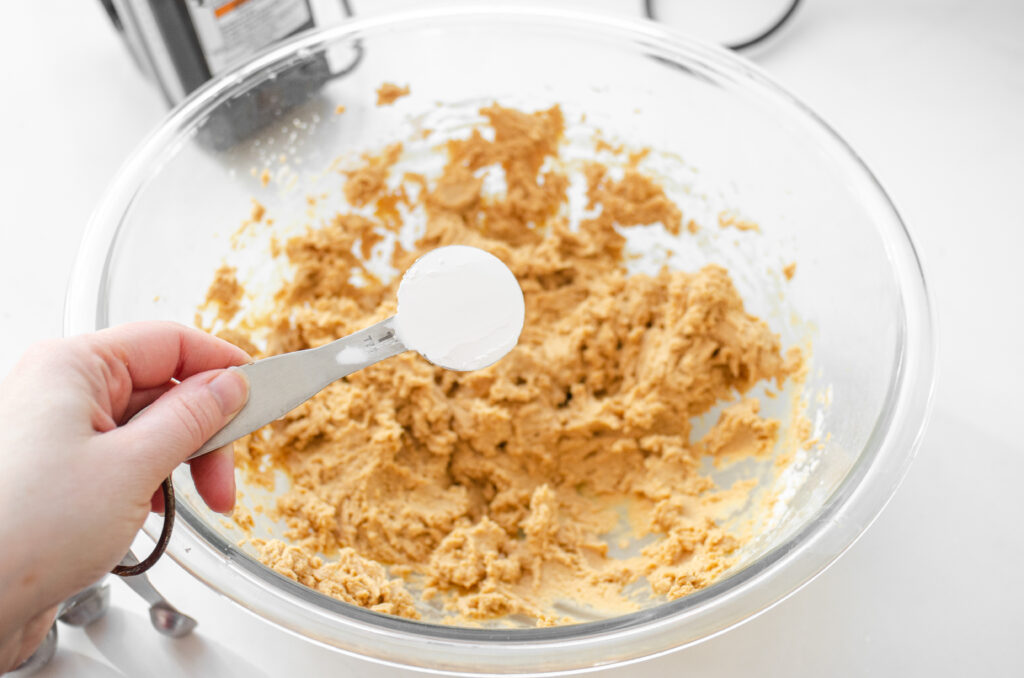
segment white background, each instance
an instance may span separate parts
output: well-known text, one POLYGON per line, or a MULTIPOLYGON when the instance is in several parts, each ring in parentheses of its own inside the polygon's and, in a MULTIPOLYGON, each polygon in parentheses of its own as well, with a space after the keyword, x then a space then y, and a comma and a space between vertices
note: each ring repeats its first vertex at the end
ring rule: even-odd
MULTIPOLYGON (((1020 0, 808 0, 783 35, 753 56, 762 67, 838 129, 872 167, 906 219, 923 259, 937 308, 940 355, 935 410, 917 459, 893 501, 871 530, 829 571, 768 613, 700 646, 601 676, 674 675, 728 676, 1024 675, 1024 582, 1024 497, 1017 487, 1024 479, 1021 399, 1024 268, 1024 4, 1020 0)), ((156 91, 137 72, 96 1, 5 2, 0 37, 0 376, 33 340, 59 335, 65 281, 85 222, 118 165, 166 111, 156 91)), ((40 676, 306 675, 369 676, 412 675, 332 653, 271 627, 216 595, 165 559, 152 572, 153 580, 175 605, 200 619, 196 635, 178 642, 160 637, 149 626, 144 604, 119 582, 113 582, 113 610, 86 631, 62 626, 59 654, 40 676)), ((636 16, 641 11, 638 0, 573 1, 565 4, 636 16)), ((374 14, 410 3, 355 1, 357 14, 374 14)))

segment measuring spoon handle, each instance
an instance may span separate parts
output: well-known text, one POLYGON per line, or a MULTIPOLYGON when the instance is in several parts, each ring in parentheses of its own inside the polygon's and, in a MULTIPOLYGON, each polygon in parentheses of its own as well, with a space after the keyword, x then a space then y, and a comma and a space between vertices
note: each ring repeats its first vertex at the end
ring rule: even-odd
POLYGON ((277 355, 242 366, 231 368, 245 373, 249 383, 249 398, 236 416, 188 459, 208 453, 240 438, 279 418, 310 398, 334 381, 406 350, 395 333, 393 316, 370 327, 320 347, 277 355))

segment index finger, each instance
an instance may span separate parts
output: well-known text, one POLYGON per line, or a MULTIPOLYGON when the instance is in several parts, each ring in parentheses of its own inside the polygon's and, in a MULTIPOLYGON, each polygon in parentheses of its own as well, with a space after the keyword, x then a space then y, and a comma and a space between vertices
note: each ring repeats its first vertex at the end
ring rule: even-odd
POLYGON ((244 351, 228 342, 196 329, 171 322, 159 321, 142 321, 123 325, 96 332, 95 339, 112 352, 127 370, 134 390, 158 387, 173 379, 179 381, 202 372, 250 363, 252 358, 244 351))

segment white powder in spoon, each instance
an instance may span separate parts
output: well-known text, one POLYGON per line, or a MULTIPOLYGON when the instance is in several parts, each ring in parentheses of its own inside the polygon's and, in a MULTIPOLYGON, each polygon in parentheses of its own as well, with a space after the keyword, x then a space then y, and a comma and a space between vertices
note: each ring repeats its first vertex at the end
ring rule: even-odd
POLYGON ((396 328, 399 338, 407 348, 414 350, 436 365, 458 371, 476 370, 495 363, 516 345, 524 323, 525 309, 523 294, 516 278, 500 259, 480 249, 466 246, 446 246, 429 252, 418 259, 404 274, 397 293, 398 305, 396 328))

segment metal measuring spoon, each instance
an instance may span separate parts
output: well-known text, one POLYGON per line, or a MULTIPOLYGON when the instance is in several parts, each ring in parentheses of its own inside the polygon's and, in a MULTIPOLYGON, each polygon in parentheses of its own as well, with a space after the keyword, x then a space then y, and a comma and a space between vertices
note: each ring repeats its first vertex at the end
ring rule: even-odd
POLYGON ((63 602, 58 611, 57 619, 63 623, 78 627, 86 626, 100 619, 106 612, 109 606, 110 594, 109 585, 102 580, 77 593, 63 602))
POLYGON ((6 674, 10 678, 21 678, 34 674, 51 661, 56 652, 58 635, 56 622, 50 628, 47 634, 42 642, 32 655, 10 673, 6 674))
MULTIPOLYGON (((77 593, 62 603, 58 609, 57 619, 72 626, 86 626, 101 618, 106 612, 109 606, 109 586, 101 580, 77 593)), ((32 675, 51 661, 56 651, 58 636, 57 626, 55 622, 50 628, 41 644, 28 659, 7 675, 14 677, 32 675)))
POLYGON ((236 416, 193 455, 190 459, 206 454, 246 435, 279 418, 337 380, 380 361, 408 350, 398 338, 394 328, 395 317, 391 317, 363 330, 320 347, 293 352, 274 356, 232 369, 244 373, 249 383, 249 398, 236 416))
POLYGON ((497 257, 476 248, 455 245, 435 249, 419 258, 404 274, 398 290, 399 313, 372 326, 320 347, 278 355, 235 368, 245 374, 249 383, 249 399, 237 415, 190 458, 211 452, 283 416, 336 380, 408 350, 416 350, 435 365, 461 371, 480 369, 500 359, 515 346, 524 323, 525 311, 522 292, 514 275, 497 257))
MULTIPOLYGON (((159 632, 170 637, 179 638, 189 634, 197 625, 197 621, 173 607, 155 588, 145 574, 130 576, 123 576, 122 580, 150 605, 149 612, 152 626, 159 632)), ((130 550, 120 563, 124 565, 136 565, 139 561, 130 550)))

